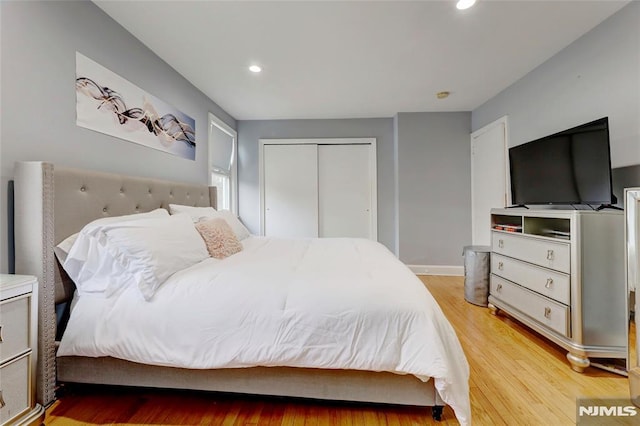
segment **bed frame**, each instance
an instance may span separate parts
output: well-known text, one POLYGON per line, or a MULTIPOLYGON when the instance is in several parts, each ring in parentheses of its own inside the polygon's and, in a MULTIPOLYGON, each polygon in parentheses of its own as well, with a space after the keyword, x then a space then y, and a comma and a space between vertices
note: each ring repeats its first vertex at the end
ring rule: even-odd
POLYGON ((225 392, 395 404, 433 407, 433 417, 439 421, 444 404, 430 379, 426 384, 413 376, 379 372, 293 368, 256 367, 250 368, 198 370, 145 365, 112 358, 96 358, 68 356, 56 358, 56 304, 70 302, 74 286, 54 256, 54 246, 96 218, 149 211, 160 207, 167 208, 169 203, 216 207, 216 188, 211 187, 59 167, 43 162, 18 162, 15 168, 14 198, 15 214, 15 273, 37 276, 39 283, 39 319, 37 373, 37 399, 44 407, 55 401, 55 390, 58 383, 84 383, 218 391, 225 392))

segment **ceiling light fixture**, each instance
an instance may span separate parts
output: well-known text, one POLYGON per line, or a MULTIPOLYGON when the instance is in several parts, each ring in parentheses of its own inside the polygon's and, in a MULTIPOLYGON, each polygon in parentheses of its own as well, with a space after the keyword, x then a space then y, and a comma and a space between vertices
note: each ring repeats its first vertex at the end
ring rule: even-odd
POLYGON ((437 99, 443 99, 447 98, 450 94, 450 92, 448 91, 441 91, 443 92, 438 92, 436 95, 437 99))
POLYGON ((459 0, 456 5, 457 9, 462 10, 467 9, 473 6, 476 2, 476 0, 459 0))
POLYGON ((249 70, 254 73, 260 73, 262 69, 261 68, 260 66, 256 65, 251 65, 250 67, 249 65, 249 70))

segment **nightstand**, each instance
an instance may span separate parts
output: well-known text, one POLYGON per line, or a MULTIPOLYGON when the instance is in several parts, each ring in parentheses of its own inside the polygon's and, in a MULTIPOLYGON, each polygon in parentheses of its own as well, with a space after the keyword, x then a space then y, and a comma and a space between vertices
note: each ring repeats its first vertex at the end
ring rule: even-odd
POLYGON ((37 352, 37 298, 38 284, 35 277, 19 275, 0 275, 0 425, 32 425, 41 424, 44 419, 44 408, 35 402, 35 371, 37 352))

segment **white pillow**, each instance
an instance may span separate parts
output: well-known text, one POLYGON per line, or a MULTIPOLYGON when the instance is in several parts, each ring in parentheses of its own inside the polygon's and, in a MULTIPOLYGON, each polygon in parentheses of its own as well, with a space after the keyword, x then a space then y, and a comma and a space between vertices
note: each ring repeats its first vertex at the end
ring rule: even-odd
POLYGON ((106 237, 105 246, 115 262, 127 272, 121 282, 111 282, 114 288, 133 284, 137 286, 145 299, 150 300, 161 285, 174 273, 189 267, 209 257, 206 245, 194 226, 191 219, 188 215, 179 214, 168 217, 132 222, 107 228, 104 231, 106 237))
MULTIPOLYGON (((108 268, 102 272, 109 274, 109 261, 101 266, 101 258, 102 248, 98 242, 104 228, 123 222, 132 222, 156 218, 169 217, 168 212, 164 209, 157 209, 150 212, 121 216, 107 217, 95 220, 86 225, 76 236, 69 249, 65 249, 73 236, 69 237, 59 244, 58 254, 63 267, 69 276, 75 283, 79 293, 97 293, 104 292, 108 283, 103 281, 88 282, 88 278, 96 271, 108 268), (61 254, 66 254, 63 261, 61 254)), ((110 271, 114 273, 119 271, 110 271)))
POLYGON ((182 205, 173 204, 169 204, 169 210, 172 215, 184 213, 189 215, 192 219, 193 223, 196 223, 204 219, 208 219, 217 217, 217 211, 212 207, 197 207, 182 205))
POLYGON ((227 210, 221 210, 216 213, 218 213, 218 217, 222 217, 229 224, 231 228, 234 232, 238 240, 240 241, 250 236, 250 232, 242 223, 238 217, 234 215, 231 211, 227 210))
POLYGON ((54 253, 59 260, 60 264, 64 264, 64 263, 71 248, 75 242, 79 235, 79 233, 75 233, 68 237, 57 245, 54 249, 54 253))
POLYGON ((176 214, 185 213, 192 217, 193 223, 197 223, 207 219, 220 218, 220 217, 226 220, 234 232, 238 240, 242 240, 250 236, 250 232, 248 230, 237 217, 230 210, 216 210, 212 207, 197 207, 173 204, 169 204, 169 210, 172 215, 176 214))

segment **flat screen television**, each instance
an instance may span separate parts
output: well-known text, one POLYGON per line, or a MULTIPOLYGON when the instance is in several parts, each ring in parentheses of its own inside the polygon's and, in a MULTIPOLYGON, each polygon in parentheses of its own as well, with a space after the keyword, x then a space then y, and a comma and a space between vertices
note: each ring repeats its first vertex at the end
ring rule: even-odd
POLYGON ((558 133, 535 140, 509 149, 509 154, 512 200, 514 205, 530 205, 553 204, 570 205, 574 204, 597 205, 610 205, 616 202, 612 189, 608 119, 606 117, 558 133))

